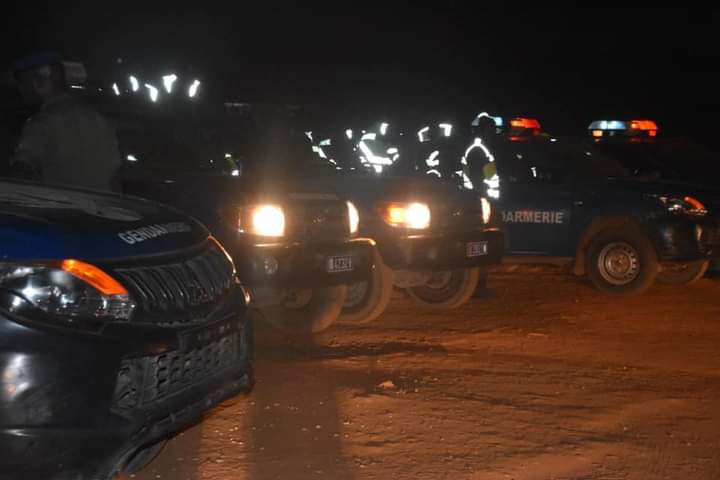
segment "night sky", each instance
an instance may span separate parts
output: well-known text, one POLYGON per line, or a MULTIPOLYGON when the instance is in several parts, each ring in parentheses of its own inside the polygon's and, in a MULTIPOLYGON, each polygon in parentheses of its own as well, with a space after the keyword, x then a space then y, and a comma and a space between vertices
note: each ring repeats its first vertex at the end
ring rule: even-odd
POLYGON ((116 2, 114 8, 82 8, 76 6, 60 10, 58 3, 52 8, 8 12, 0 61, 7 66, 19 53, 40 48, 60 50, 68 59, 85 61, 91 77, 101 83, 130 70, 156 76, 171 70, 198 77, 227 98, 245 101, 265 101, 308 104, 343 114, 360 113, 383 115, 406 112, 469 114, 486 109, 500 113, 538 116, 550 132, 578 133, 595 117, 647 117, 657 119, 667 134, 712 135, 720 103, 720 49, 718 12, 705 9, 525 8, 481 9, 467 7, 468 3, 432 8, 394 1, 392 7, 358 3, 349 4, 344 14, 331 13, 309 2, 304 8, 279 15, 284 7, 278 3, 272 15, 256 11, 243 1, 221 7, 184 8, 178 3, 163 8, 116 2))

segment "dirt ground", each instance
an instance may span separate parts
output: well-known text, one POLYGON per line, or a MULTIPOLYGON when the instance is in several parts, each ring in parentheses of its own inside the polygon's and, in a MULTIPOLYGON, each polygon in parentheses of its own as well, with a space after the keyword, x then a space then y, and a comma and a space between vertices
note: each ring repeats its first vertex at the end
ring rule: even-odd
POLYGON ((491 276, 488 298, 478 298, 456 311, 427 311, 399 294, 385 315, 367 327, 336 327, 312 339, 288 339, 266 332, 257 340, 257 387, 250 396, 238 398, 211 413, 203 423, 172 440, 158 458, 134 478, 139 480, 312 479, 418 479, 519 480, 720 479, 720 280, 705 279, 691 288, 655 287, 648 295, 632 298, 613 298, 597 292, 584 282, 555 270, 526 268, 518 272, 500 271, 491 276))

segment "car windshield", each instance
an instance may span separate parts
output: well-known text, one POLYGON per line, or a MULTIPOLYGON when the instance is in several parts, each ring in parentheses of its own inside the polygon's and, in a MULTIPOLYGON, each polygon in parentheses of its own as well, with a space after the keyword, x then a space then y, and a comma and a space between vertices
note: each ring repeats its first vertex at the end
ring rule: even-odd
POLYGON ((426 176, 429 169, 426 159, 435 151, 442 152, 442 158, 438 157, 439 153, 432 157, 440 166, 437 173, 440 174, 440 170, 450 172, 461 170, 461 160, 465 142, 456 137, 419 143, 417 134, 393 129, 382 133, 382 129, 365 130, 347 130, 333 132, 319 132, 313 136, 313 147, 318 158, 338 170, 364 173, 373 176, 426 176))
POLYGON ((176 121, 156 121, 146 118, 122 119, 115 120, 121 152, 125 159, 147 168, 171 169, 177 171, 196 171, 201 170, 240 176, 256 170, 267 169, 289 172, 312 165, 323 166, 313 153, 311 145, 302 132, 296 131, 283 123, 261 124, 245 118, 239 120, 226 118, 176 121))
POLYGON ((713 152, 687 138, 677 138, 657 139, 645 142, 601 142, 594 145, 594 150, 614 159, 636 175, 642 176, 650 174, 658 178, 670 180, 690 181, 705 180, 710 177, 720 175, 720 167, 713 152))
POLYGON ((503 141, 494 146, 493 153, 497 162, 500 175, 511 182, 523 182, 540 180, 555 181, 575 179, 598 179, 612 177, 631 177, 633 173, 613 158, 595 149, 584 139, 572 137, 547 138, 525 141, 503 141))

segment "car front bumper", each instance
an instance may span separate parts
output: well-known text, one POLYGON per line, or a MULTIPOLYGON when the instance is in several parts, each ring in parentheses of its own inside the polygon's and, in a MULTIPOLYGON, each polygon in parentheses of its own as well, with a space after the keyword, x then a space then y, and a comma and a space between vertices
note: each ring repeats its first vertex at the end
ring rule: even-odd
POLYGON ((499 263, 504 251, 504 238, 502 232, 498 229, 491 228, 483 230, 423 235, 396 236, 386 234, 377 238, 377 245, 385 264, 395 270, 420 270, 443 271, 486 266, 499 263))
POLYGON ((110 325, 99 335, 67 333, 19 322, 8 314, 0 313, 0 430, 0 478, 56 478, 61 473, 69 478, 108 478, 139 448, 167 438, 200 420, 206 412, 224 400, 252 388, 253 378, 251 361, 252 329, 241 310, 243 293, 239 287, 202 325, 185 328, 164 328, 125 324, 114 328, 110 325))
POLYGON ((251 289, 260 287, 282 289, 295 289, 318 288, 358 282, 369 278, 374 264, 373 260, 374 242, 368 239, 351 239, 353 240, 330 242, 253 244, 243 242, 236 244, 231 252, 240 278, 251 289), (333 266, 331 262, 338 262, 333 266))
POLYGON ((687 262, 720 257, 720 220, 707 218, 700 219, 679 218, 675 219, 668 219, 656 222, 649 225, 650 236, 655 244, 660 261, 666 261, 687 262))

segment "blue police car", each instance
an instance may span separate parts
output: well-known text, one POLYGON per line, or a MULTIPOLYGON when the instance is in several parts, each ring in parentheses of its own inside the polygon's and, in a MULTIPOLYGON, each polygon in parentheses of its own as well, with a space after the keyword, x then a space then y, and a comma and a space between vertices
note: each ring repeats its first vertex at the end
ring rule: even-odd
POLYGON ((118 471, 134 471, 150 458, 168 437, 200 419, 204 413, 220 402, 252 387, 250 327, 244 316, 245 292, 237 281, 232 260, 202 225, 175 211, 147 201, 73 189, 48 187, 26 182, 0 181, 0 451, 0 478, 34 478, 111 479, 118 471))
MULTIPOLYGON (((505 233, 507 261, 570 264, 575 274, 588 276, 594 285, 602 291, 617 294, 629 294, 643 292, 657 280, 679 285, 692 283, 703 275, 710 259, 720 256, 720 195, 715 191, 690 183, 679 183, 642 164, 637 154, 621 157, 609 153, 587 138, 556 138, 543 134, 536 119, 516 118, 507 123, 510 129, 474 141, 487 147, 480 155, 470 154, 463 160, 474 184, 495 189, 496 203, 501 210, 505 233)), ((617 121, 601 121, 592 123, 590 130, 594 138, 613 135, 625 124, 617 121)), ((650 138, 656 136, 658 128, 648 121, 627 122, 634 138, 650 138)))

